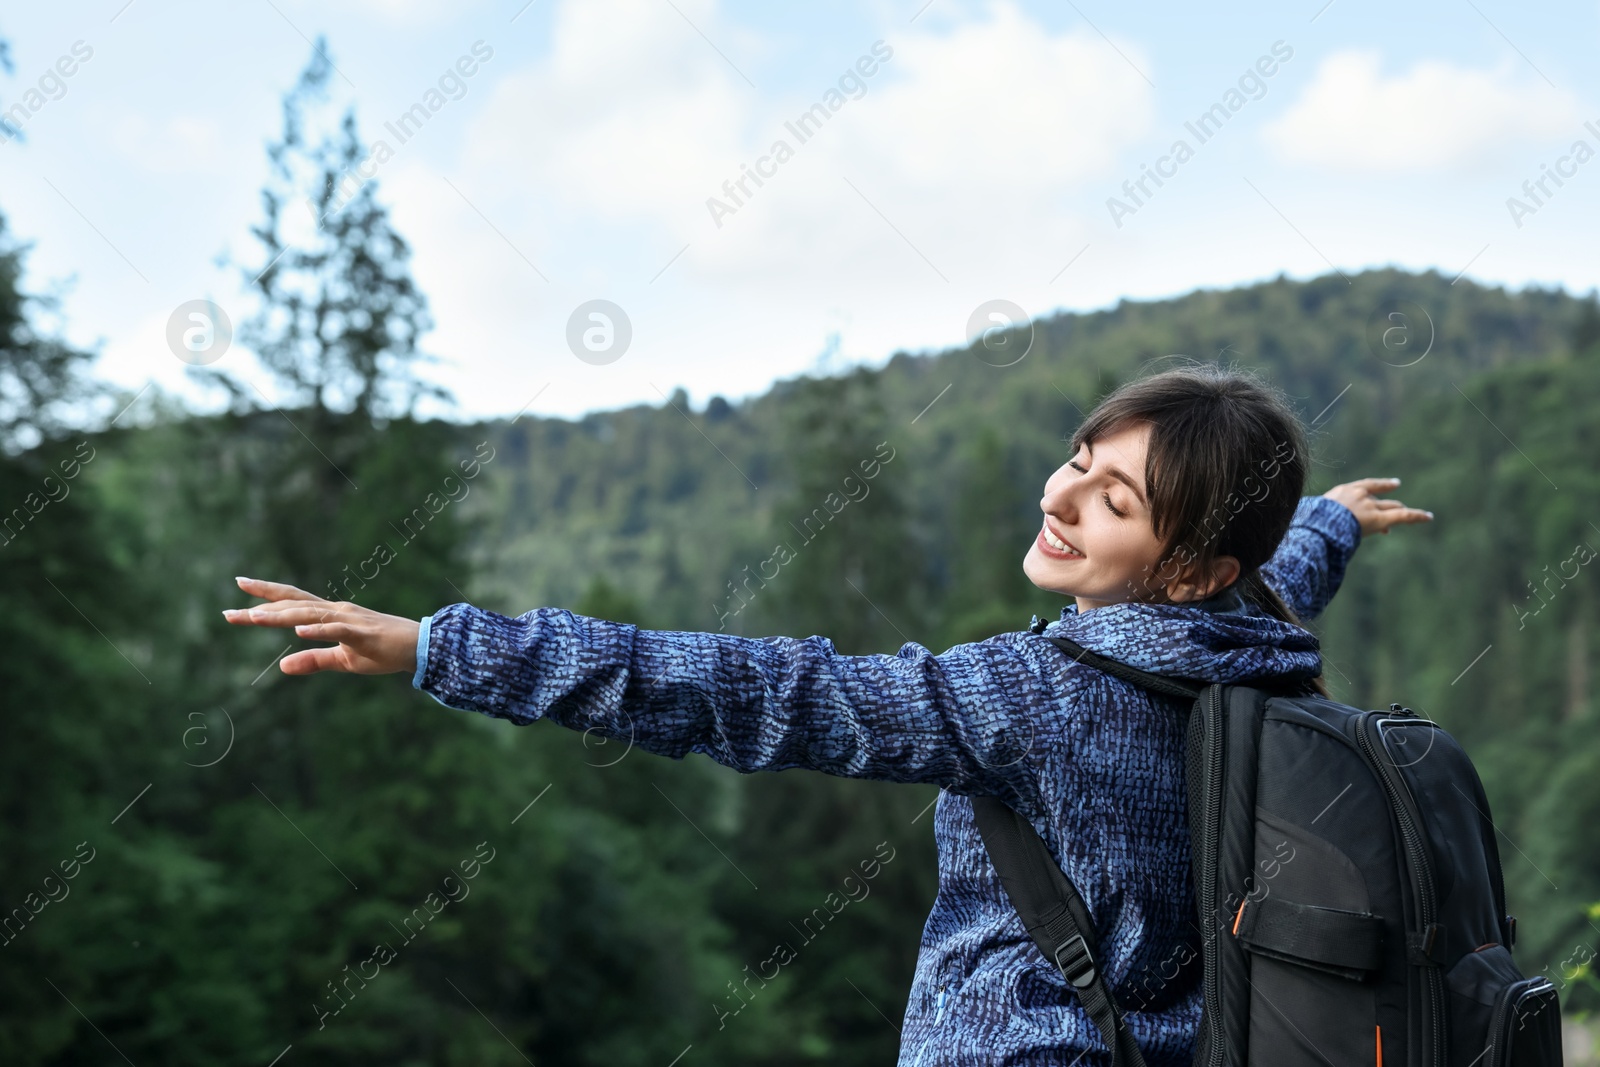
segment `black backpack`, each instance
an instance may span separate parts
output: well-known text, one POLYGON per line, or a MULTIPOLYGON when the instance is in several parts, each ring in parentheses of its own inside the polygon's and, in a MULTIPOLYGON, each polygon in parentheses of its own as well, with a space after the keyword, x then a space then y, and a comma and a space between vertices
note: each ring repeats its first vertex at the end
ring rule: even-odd
MULTIPOLYGON (((1186 779, 1205 998, 1196 1067, 1292 1067, 1330 1064, 1423 1067, 1544 1067, 1562 1064, 1558 994, 1548 979, 1523 977, 1511 955, 1517 924, 1506 912, 1495 832, 1481 783, 1467 755, 1441 727, 1394 703, 1387 712, 1361 710, 1322 698, 1306 682, 1285 690, 1156 676, 1110 660, 1060 637, 1051 639, 1073 658, 1144 688, 1195 700, 1187 725, 1186 779)), ((1143 1067, 1143 1059, 1121 1018, 1146 1002, 1115 1004, 1096 961, 1093 927, 1083 901, 1028 821, 995 797, 972 797, 978 826, 992 861, 1034 941, 1074 988, 1119 1067, 1143 1067)))

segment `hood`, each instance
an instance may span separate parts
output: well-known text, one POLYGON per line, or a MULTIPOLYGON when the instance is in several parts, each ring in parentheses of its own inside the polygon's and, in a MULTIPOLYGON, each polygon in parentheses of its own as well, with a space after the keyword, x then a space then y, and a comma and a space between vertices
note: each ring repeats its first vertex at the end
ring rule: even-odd
POLYGON ((1043 635, 1068 637, 1091 651, 1155 674, 1224 683, 1294 682, 1321 673, 1320 640, 1308 630, 1270 616, 1232 586, 1206 600, 1190 604, 1118 603, 1080 612, 1074 603, 1063 609, 1060 620, 1047 626, 1043 635))

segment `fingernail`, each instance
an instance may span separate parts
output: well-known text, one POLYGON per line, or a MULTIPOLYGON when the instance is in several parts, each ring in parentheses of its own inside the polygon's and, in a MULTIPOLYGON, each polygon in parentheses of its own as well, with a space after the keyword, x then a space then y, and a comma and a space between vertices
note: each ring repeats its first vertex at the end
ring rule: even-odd
POLYGON ((310 629, 309 625, 301 624, 295 627, 296 633, 302 635, 310 629))
POLYGON ((1434 518, 1434 513, 1430 511, 1425 512, 1430 519, 1434 518))

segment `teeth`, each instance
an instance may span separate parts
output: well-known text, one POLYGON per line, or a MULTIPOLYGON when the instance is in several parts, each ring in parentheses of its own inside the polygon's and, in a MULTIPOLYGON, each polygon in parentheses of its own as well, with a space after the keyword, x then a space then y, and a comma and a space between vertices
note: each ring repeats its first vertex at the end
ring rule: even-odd
POLYGON ((1055 536, 1050 530, 1048 526, 1043 527, 1044 536, 1048 544, 1060 551, 1066 552, 1073 555, 1081 556, 1082 554, 1073 549, 1066 543, 1055 536))

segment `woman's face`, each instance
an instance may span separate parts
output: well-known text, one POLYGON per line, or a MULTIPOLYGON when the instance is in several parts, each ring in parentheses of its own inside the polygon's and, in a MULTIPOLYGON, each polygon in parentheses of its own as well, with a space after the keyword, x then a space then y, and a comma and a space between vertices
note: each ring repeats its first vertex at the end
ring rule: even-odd
POLYGON ((1232 580, 1224 567, 1223 580, 1201 588, 1183 582, 1170 562, 1164 571, 1159 567, 1162 544, 1156 539, 1144 483, 1150 424, 1140 423, 1119 430, 1083 447, 1047 480, 1041 502, 1043 524, 1023 562, 1024 571, 1037 587, 1075 597, 1080 612, 1104 605, 1129 601, 1182 602, 1197 599, 1232 580))

